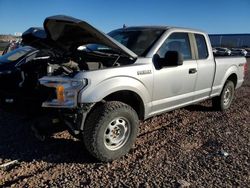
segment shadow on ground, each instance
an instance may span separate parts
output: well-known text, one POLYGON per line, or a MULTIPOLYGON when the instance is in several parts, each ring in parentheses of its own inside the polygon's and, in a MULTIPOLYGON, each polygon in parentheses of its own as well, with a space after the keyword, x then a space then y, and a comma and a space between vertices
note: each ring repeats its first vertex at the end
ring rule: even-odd
MULTIPOLYGON (((57 125, 51 125, 48 123, 48 119, 44 118, 39 119, 40 123, 45 128, 41 131, 42 135, 46 135, 45 141, 41 141, 37 139, 31 127, 37 120, 33 120, 25 118, 22 116, 3 111, 0 110, 0 130, 1 128, 0 137, 0 159, 5 160, 15 160, 17 159, 21 161, 29 162, 34 160, 43 161, 54 163, 96 163, 97 161, 88 153, 83 144, 80 140, 75 139, 69 135, 64 126, 56 124, 57 125), (58 136, 52 136, 56 134, 58 136)), ((211 105, 197 104, 185 107, 186 110, 191 111, 213 111, 211 105)))
POLYGON ((93 163, 97 162, 93 157, 89 155, 83 144, 80 140, 74 139, 69 135, 63 126, 58 127, 51 127, 48 132, 45 132, 47 138, 43 142, 38 140, 31 129, 32 122, 29 120, 22 117, 7 113, 0 110, 0 130, 0 160, 17 160, 28 162, 35 160, 41 161, 42 160, 47 162, 56 163, 93 163), (60 135, 64 135, 62 139, 60 135), (53 136, 55 134, 58 136, 53 136))
POLYGON ((211 101, 210 102, 209 100, 207 104, 209 105, 204 105, 204 103, 200 103, 184 107, 184 109, 185 109, 191 112, 193 111, 197 111, 210 112, 216 111, 212 106, 211 101))

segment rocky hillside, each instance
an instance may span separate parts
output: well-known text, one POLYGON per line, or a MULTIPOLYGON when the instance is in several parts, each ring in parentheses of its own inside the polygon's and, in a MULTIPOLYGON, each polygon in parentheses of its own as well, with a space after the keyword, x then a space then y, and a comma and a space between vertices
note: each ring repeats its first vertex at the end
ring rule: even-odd
POLYGON ((7 42, 11 40, 16 40, 18 37, 11 35, 1 35, 0 33, 0 42, 7 42))

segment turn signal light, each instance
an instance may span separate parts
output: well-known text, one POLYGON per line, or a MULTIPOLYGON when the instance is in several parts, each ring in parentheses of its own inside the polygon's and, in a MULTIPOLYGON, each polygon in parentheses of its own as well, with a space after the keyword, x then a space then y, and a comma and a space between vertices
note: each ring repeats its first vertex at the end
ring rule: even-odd
POLYGON ((59 102, 64 102, 65 101, 64 90, 64 86, 60 85, 59 85, 56 87, 57 99, 59 102))

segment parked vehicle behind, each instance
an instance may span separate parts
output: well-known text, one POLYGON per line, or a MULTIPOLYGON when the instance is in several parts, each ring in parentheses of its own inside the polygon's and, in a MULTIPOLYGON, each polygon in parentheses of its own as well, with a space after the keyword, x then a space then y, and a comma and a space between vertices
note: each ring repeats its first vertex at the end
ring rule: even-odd
POLYGON ((234 56, 247 56, 247 52, 248 54, 247 50, 240 48, 232 48, 231 51, 231 55, 234 56))
POLYGON ((213 47, 213 52, 215 56, 230 56, 232 52, 230 49, 221 47, 215 47, 214 49, 213 47))
POLYGON ((245 50, 247 51, 246 57, 250 57, 250 48, 246 48, 245 50))
MULTIPOLYGON (((14 63, 6 61, 8 54, 0 58, 0 75, 6 81, 11 78, 9 93, 18 93, 17 90, 27 87, 27 91, 33 91, 29 99, 36 96, 40 105, 44 108, 57 110, 61 119, 68 127, 70 133, 83 141, 88 151, 100 161, 112 161, 126 154, 134 144, 138 130, 139 122, 156 115, 212 98, 214 109, 225 111, 229 108, 233 100, 235 90, 241 86, 244 80, 244 72, 246 68, 246 59, 242 57, 213 57, 212 48, 207 34, 199 30, 164 26, 128 27, 115 30, 106 35, 87 23, 78 19, 66 16, 53 16, 45 19, 44 24, 44 30, 30 29, 23 34, 23 43, 32 47, 26 47, 28 52, 14 63), (19 75, 22 79, 16 80, 15 74, 19 75)), ((0 96, 4 102, 15 104, 15 99, 9 94, 0 96)), ((1 87, 0 90, 4 93, 8 89, 1 87)))

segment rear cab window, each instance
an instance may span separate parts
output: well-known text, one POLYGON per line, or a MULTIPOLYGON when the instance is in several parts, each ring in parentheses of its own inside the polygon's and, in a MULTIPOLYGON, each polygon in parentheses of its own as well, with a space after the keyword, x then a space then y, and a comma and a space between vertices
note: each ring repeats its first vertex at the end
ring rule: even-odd
POLYGON ((201 59, 207 59, 209 54, 208 55, 208 50, 205 38, 203 35, 199 34, 194 34, 196 42, 197 49, 198 55, 198 57, 196 58, 201 59))

